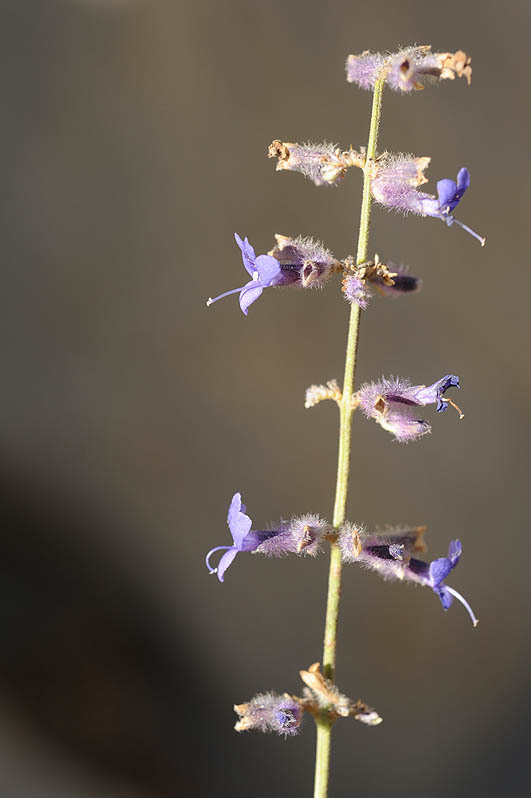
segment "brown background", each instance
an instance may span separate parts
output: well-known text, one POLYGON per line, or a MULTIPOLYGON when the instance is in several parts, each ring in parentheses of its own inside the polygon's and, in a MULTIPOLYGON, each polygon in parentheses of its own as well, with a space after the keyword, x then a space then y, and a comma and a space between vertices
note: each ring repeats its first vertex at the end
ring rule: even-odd
POLYGON ((310 795, 314 738, 310 721, 294 740, 233 733, 232 705, 263 689, 300 690, 297 671, 320 657, 327 559, 273 561, 241 554, 222 585, 207 574, 202 558, 210 547, 229 542, 224 516, 232 493, 241 490, 256 526, 300 512, 332 513, 338 415, 332 405, 303 410, 305 386, 341 375, 348 308, 334 285, 321 292, 267 291, 244 318, 234 296, 207 310, 204 299, 242 283, 245 277, 232 232, 248 235, 259 253, 270 248, 274 232, 314 235, 341 257, 354 250, 361 190, 360 174, 349 174, 338 189, 315 188, 298 175, 276 173, 264 154, 270 140, 328 140, 358 147, 366 141, 371 96, 346 83, 343 70, 346 54, 418 42, 442 50, 464 48, 473 55, 473 85, 448 82, 409 97, 385 94, 380 147, 432 156, 431 183, 468 165, 473 184, 456 215, 489 239, 484 249, 455 226, 375 210, 371 246, 383 257, 404 261, 425 281, 421 294, 398 301, 374 301, 362 319, 358 381, 396 373, 426 384, 449 372, 461 375, 464 420, 427 411, 434 434, 402 447, 374 424, 355 418, 349 517, 366 524, 427 523, 431 555, 441 556, 450 538, 461 537, 465 554, 450 583, 467 595, 482 622, 475 631, 459 604, 445 615, 431 592, 388 583, 350 566, 345 572, 337 679, 342 689, 373 704, 386 719, 377 730, 346 722, 336 725, 332 795, 456 796, 528 794, 529 632, 527 467, 529 456, 529 12, 525 2, 395 2, 197 0, 192 3, 5 0, 0 5, 2 188, 0 214, 2 248, 0 478, 4 511, 0 579, 3 642, 0 666, 0 793, 17 798, 115 798, 119 796, 310 795))

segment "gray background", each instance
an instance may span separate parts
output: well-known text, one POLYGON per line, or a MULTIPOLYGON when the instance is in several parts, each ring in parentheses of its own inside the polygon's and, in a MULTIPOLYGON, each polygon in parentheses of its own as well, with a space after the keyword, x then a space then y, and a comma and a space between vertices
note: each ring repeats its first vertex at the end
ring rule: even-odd
POLYGON ((449 539, 460 536, 465 554, 450 583, 467 596, 482 621, 475 630, 458 604, 446 615, 431 592, 390 583, 350 566, 345 570, 337 677, 341 689, 374 705, 386 719, 376 730, 345 721, 335 728, 331 795, 528 795, 529 629, 527 476, 531 379, 528 364, 529 10, 524 2, 395 2, 197 0, 192 3, 4 0, 0 5, 2 191, 0 201, 2 251, 0 473, 4 508, 1 597, 4 650, 0 661, 0 793, 20 798, 311 794, 314 736, 310 720, 294 740, 233 732, 232 704, 266 689, 299 691, 298 669, 320 658, 328 559, 269 561, 241 554, 222 584, 207 574, 202 557, 209 548, 229 542, 224 515, 233 492, 241 490, 257 529, 281 517, 313 511, 331 517, 335 473, 338 417, 333 404, 303 410, 305 386, 341 375, 348 309, 335 284, 320 292, 268 290, 244 318, 233 296, 207 310, 204 299, 243 283, 244 275, 232 232, 248 235, 258 252, 268 251, 275 232, 319 237, 340 257, 354 251, 361 191, 360 173, 349 174, 337 189, 315 188, 298 174, 276 173, 264 154, 271 139, 337 141, 344 147, 366 143, 371 96, 346 83, 342 66, 348 53, 415 43, 472 53, 473 84, 456 80, 407 97, 385 93, 380 147, 432 156, 429 187, 466 164, 473 182, 456 215, 488 238, 485 249, 455 226, 375 210, 371 250, 405 263, 425 281, 421 294, 398 301, 374 301, 362 318, 358 382, 395 373, 426 384, 449 372, 461 375, 464 420, 427 411, 434 434, 403 447, 373 423, 355 417, 349 517, 371 527, 388 523, 427 524, 431 555, 444 555, 449 539))

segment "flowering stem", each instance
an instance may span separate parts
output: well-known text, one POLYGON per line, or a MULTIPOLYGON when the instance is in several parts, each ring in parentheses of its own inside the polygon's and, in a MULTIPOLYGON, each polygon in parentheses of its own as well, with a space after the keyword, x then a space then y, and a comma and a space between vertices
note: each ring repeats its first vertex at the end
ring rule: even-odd
MULTIPOLYGON (((354 301, 351 306, 342 396, 340 407, 340 421, 338 463, 333 523, 335 529, 345 521, 350 462, 352 404, 360 315, 360 308, 354 301)), ((375 83, 366 158, 357 253, 357 265, 365 262, 368 258, 370 219, 372 197, 370 189, 373 162, 376 157, 378 135, 381 113, 382 96, 385 79, 383 78, 375 83)), ((335 668, 337 631, 341 585, 341 553, 337 542, 331 542, 331 549, 323 657, 323 675, 333 681, 335 668)), ((314 798, 327 798, 332 720, 319 716, 316 720, 317 736, 314 798)))

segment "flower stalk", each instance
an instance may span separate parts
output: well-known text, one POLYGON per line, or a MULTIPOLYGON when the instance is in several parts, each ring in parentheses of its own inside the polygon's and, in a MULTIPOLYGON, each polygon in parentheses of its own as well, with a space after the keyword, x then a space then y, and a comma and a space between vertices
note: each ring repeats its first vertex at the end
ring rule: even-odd
MULTIPOLYGON (((360 306, 352 302, 350 313, 342 396, 340 404, 340 423, 337 476, 333 520, 333 525, 336 529, 345 521, 350 465, 351 441, 351 427, 353 408, 352 397, 354 386, 360 315, 360 306)), ((382 77, 375 82, 368 143, 364 168, 364 179, 356 261, 358 266, 368 260, 369 251, 369 235, 372 199, 371 188, 372 170, 377 152, 377 143, 381 114, 382 96, 386 77, 382 77)), ((336 541, 332 541, 331 548, 323 654, 323 675, 330 680, 334 680, 338 619, 341 588, 341 551, 336 541)), ((315 719, 317 732, 314 798, 326 798, 328 790, 332 721, 327 715, 315 719)))

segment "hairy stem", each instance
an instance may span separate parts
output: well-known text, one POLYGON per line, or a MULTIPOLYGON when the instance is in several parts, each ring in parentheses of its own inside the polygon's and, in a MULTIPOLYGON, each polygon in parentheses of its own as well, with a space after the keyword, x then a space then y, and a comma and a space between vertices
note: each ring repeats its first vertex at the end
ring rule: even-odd
MULTIPOLYGON (((360 315, 360 307, 352 302, 350 314, 340 415, 338 462, 333 524, 337 528, 345 521, 350 462, 352 405, 360 315)), ((380 79, 374 89, 367 154, 364 170, 364 179, 357 253, 357 265, 365 262, 368 258, 371 205, 372 199, 370 189, 373 163, 376 155, 384 79, 380 79)), ((341 585, 341 552, 336 542, 331 542, 331 549, 323 656, 323 675, 333 681, 335 670, 337 631, 341 585)), ((328 791, 331 731, 332 724, 329 718, 320 717, 316 720, 317 738, 314 798, 326 798, 328 791)))

